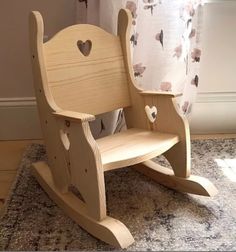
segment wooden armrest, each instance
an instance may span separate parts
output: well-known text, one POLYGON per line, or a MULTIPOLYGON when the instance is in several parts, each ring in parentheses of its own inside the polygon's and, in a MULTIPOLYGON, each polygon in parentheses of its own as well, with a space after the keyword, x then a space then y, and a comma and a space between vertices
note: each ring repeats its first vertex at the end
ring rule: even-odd
POLYGON ((63 111, 57 111, 52 113, 57 117, 61 117, 66 120, 78 121, 82 122, 91 121, 95 120, 95 116, 90 114, 76 112, 70 111, 61 110, 63 111))
POLYGON ((139 92, 139 94, 143 95, 158 96, 164 96, 172 98, 177 97, 182 95, 182 93, 178 93, 166 92, 152 91, 153 90, 147 91, 149 90, 145 91, 147 90, 139 92))

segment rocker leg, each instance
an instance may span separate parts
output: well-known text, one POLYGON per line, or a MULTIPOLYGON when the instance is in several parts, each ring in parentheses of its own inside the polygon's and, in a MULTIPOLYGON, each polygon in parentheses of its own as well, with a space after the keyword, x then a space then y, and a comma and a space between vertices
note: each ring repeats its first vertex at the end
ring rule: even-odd
POLYGON ((185 137, 187 138, 174 145, 173 147, 163 154, 165 157, 169 162, 172 168, 175 175, 176 176, 178 177, 185 178, 189 177, 191 174, 191 156, 190 141, 189 137, 185 137))
POLYGON ((134 241, 133 237, 130 232, 124 224, 117 220, 113 218, 106 216, 103 220, 98 221, 90 217, 84 202, 77 198, 73 193, 69 192, 65 193, 61 193, 55 185, 52 176, 51 172, 49 168, 45 162, 40 162, 33 164, 32 173, 36 178, 39 183, 53 201, 71 218, 76 222, 84 229, 94 236, 105 242, 118 248, 125 248, 132 244, 134 241))
POLYGON ((151 106, 149 107, 155 106, 158 112, 157 119, 153 124, 150 130, 175 134, 179 135, 180 142, 164 153, 163 153, 169 162, 173 170, 161 166, 150 160, 134 166, 135 169, 153 179, 159 183, 164 185, 170 188, 184 192, 207 196, 212 196, 216 194, 217 190, 213 184, 208 179, 197 176, 191 175, 191 153, 190 132, 187 119, 179 113, 179 110, 175 99, 169 97, 161 94, 153 95, 151 93, 144 96, 144 104, 151 106))
POLYGON ((149 160, 139 164, 133 166, 135 170, 136 170, 151 178, 161 184, 172 189, 177 190, 183 192, 189 193, 206 196, 213 196, 217 194, 217 190, 213 184, 207 179, 199 176, 191 175, 190 176, 186 178, 180 177, 175 176, 174 172, 172 170, 162 166, 154 162, 154 161, 149 160))

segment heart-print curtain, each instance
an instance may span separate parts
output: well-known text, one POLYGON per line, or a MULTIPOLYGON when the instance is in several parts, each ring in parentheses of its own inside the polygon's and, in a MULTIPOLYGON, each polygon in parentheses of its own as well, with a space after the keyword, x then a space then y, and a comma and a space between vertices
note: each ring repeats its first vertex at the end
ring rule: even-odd
MULTIPOLYGON (((199 74, 199 67, 201 55, 200 38, 200 34, 202 23, 202 6, 201 1, 197 0, 99 0, 78 0, 77 11, 77 18, 79 23, 89 23, 97 25, 112 33, 116 34, 117 18, 120 8, 126 8, 130 10, 132 14, 132 31, 130 35, 130 42, 132 49, 132 54, 134 75, 140 88, 150 90, 177 92, 184 93, 178 101, 180 111, 187 115, 191 113, 191 109, 195 99, 200 79, 199 74)), ((100 137, 121 130, 124 126, 123 114, 121 110, 115 112, 99 116, 96 122, 91 126, 95 137, 100 137)))

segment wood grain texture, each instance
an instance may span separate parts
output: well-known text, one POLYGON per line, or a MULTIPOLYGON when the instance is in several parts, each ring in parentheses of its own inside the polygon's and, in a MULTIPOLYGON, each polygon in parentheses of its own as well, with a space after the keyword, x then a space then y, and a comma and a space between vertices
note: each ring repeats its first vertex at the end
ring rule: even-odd
POLYGON ((181 93, 164 92, 160 92, 153 90, 144 90, 140 92, 138 92, 142 95, 146 95, 159 96, 168 96, 172 98, 181 96, 183 94, 181 93))
POLYGON ((60 134, 55 116, 52 113, 56 111, 62 111, 56 104, 49 88, 45 65, 43 45, 44 27, 42 16, 39 12, 31 12, 29 18, 29 25, 30 42, 32 65, 34 80, 35 93, 37 102, 40 120, 45 143, 48 157, 48 161, 52 170, 54 180, 56 184, 61 191, 66 192, 68 188, 70 181, 67 156, 60 139, 60 134))
POLYGON ((168 152, 163 153, 170 163, 173 169, 176 176, 181 177, 186 177, 190 176, 191 168, 191 153, 190 132, 188 122, 186 118, 182 115, 180 115, 175 99, 164 95, 162 96, 160 95, 158 96, 150 94, 144 97, 145 101, 145 104, 149 105, 150 107, 155 106, 157 109, 157 121, 156 119, 152 126, 153 131, 169 133, 173 133, 178 135, 180 139, 180 142, 172 148, 167 151, 168 152))
POLYGON ((140 94, 143 90, 139 89, 134 78, 132 63, 131 59, 130 42, 130 33, 132 22, 132 17, 130 11, 125 9, 121 9, 118 16, 118 34, 120 37, 121 44, 124 55, 124 60, 127 71, 127 76, 132 106, 130 107, 124 108, 125 117, 127 128, 131 128, 150 129, 148 120, 146 116, 144 108, 145 108, 145 103, 140 94))
POLYGON ((61 31, 57 34, 48 42, 44 44, 45 61, 45 65, 47 72, 48 84, 55 100, 58 106, 65 110, 69 110, 96 115, 124 107, 131 106, 130 101, 126 75, 126 70, 124 66, 123 55, 119 37, 108 33, 98 27, 91 25, 73 25, 61 31), (92 45, 90 55, 84 56, 79 50, 77 44, 78 40, 86 42, 88 38, 92 45))
POLYGON ((161 184, 172 189, 183 192, 195 194, 205 196, 212 197, 216 195, 218 191, 217 190, 215 186, 207 179, 203 177, 192 175, 191 174, 188 178, 176 177, 172 170, 162 166, 158 164, 153 161, 150 160, 136 165, 133 168, 140 172, 161 184))
POLYGON ((174 170, 176 176, 187 177, 190 175, 191 166, 190 161, 190 135, 189 126, 186 118, 179 113, 174 97, 178 96, 180 94, 164 93, 153 91, 145 91, 138 88, 134 78, 130 54, 131 56, 130 50, 129 37, 132 18, 130 12, 127 10, 122 10, 119 12, 118 33, 121 38, 121 42, 125 58, 125 65, 127 69, 131 100, 132 106, 124 109, 126 122, 128 128, 139 128, 167 133, 177 134, 180 138, 180 142, 168 151, 165 155, 171 164, 174 170), (157 119, 154 124, 150 123, 145 113, 145 105, 154 106, 157 108, 157 119))
POLYGON ((130 232, 124 224, 117 220, 111 217, 107 217, 100 221, 97 221, 91 218, 90 217, 87 210, 86 204, 80 200, 72 193, 61 193, 55 185, 49 167, 43 162, 35 163, 32 168, 32 172, 39 182, 40 184, 48 194, 51 199, 71 218, 91 234, 96 237, 107 243, 112 245, 117 248, 125 248, 132 244, 134 241, 133 237, 130 232))
POLYGON ((79 123, 75 122, 71 122, 70 126, 68 128, 69 139, 70 143, 69 152, 70 167, 71 183, 78 188, 86 203, 86 207, 91 218, 98 220, 103 220, 106 216, 106 203, 105 188, 103 168, 101 160, 101 156, 96 142, 92 136, 88 122, 79 123))
POLYGON ((63 118, 65 120, 69 120, 81 122, 91 121, 95 120, 95 116, 90 114, 81 113, 72 111, 68 111, 62 110, 63 111, 58 111, 53 113, 55 116, 63 118))
POLYGON ((177 135, 160 133, 156 132, 147 131, 133 128, 126 131, 102 138, 97 140, 98 147, 101 153, 101 157, 104 171, 110 170, 127 166, 139 163, 148 160, 157 156, 161 154, 173 146, 178 143, 179 139, 177 135))
POLYGON ((58 205, 72 218, 92 234, 104 241, 122 248, 127 246, 133 242, 133 238, 126 227, 118 221, 107 216, 104 171, 136 164, 150 159, 163 153, 169 161, 174 172, 170 174, 159 170, 155 167, 149 167, 149 163, 145 163, 146 171, 143 167, 140 171, 160 182, 176 189, 205 195, 214 193, 207 189, 209 184, 204 180, 190 176, 190 134, 187 120, 179 112, 174 98, 180 94, 145 91, 138 88, 134 79, 130 53, 130 29, 132 20, 131 13, 123 8, 119 13, 118 22, 118 36, 111 35, 99 28, 91 25, 75 25, 62 30, 49 41, 43 45, 43 21, 41 15, 37 12, 33 12, 30 16, 30 36, 35 89, 39 111, 49 162, 49 167, 44 163, 34 164, 33 172, 39 182, 58 205), (94 120, 96 115, 113 110, 123 107, 128 130, 95 141, 90 130, 89 121, 94 120), (144 109, 148 106, 157 108, 157 119, 151 124, 144 109), (74 185, 79 191, 84 201, 82 201, 68 190, 70 185, 74 185))

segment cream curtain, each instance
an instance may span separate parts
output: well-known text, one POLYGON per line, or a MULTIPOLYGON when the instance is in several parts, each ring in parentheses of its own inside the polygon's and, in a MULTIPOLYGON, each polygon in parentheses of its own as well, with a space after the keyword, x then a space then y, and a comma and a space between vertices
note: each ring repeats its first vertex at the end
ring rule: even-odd
MULTIPOLYGON (((132 31, 130 35, 130 41, 132 49, 132 54, 134 74, 138 84, 142 89, 163 91, 180 92, 184 94, 179 100, 179 107, 181 112, 187 115, 191 112, 192 105, 195 99, 200 79, 199 76, 199 67, 201 55, 200 34, 202 23, 202 6, 201 1, 197 0, 99 0, 86 0, 88 1, 79 0, 77 10, 78 22, 84 22, 98 25, 108 31, 116 34, 117 20, 118 13, 120 8, 127 8, 131 11, 133 20, 132 31)), ((94 125, 93 130, 96 137, 112 133, 116 130, 120 130, 124 124, 122 120, 123 116, 121 112, 119 111, 101 116, 94 125)))

